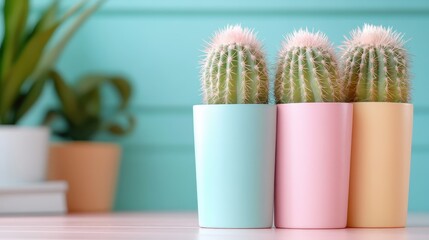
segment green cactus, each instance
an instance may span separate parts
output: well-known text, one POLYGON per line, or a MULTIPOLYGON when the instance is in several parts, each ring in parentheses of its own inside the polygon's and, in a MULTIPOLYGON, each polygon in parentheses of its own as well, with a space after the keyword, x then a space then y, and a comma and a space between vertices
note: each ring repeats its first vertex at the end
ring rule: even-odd
POLYGON ((268 74, 264 54, 261 49, 261 45, 257 40, 252 30, 238 26, 229 26, 215 35, 206 51, 206 57, 202 65, 202 89, 204 97, 205 104, 264 104, 268 103, 268 94, 269 85, 268 74))
POLYGON ((361 29, 359 28, 351 33, 351 38, 346 40, 343 49, 342 57, 344 64, 343 80, 346 85, 346 100, 349 102, 398 102, 405 103, 410 101, 410 84, 408 70, 408 56, 404 47, 403 34, 394 31, 390 28, 385 28, 381 26, 366 25, 361 29))
POLYGON ((344 96, 342 85, 339 80, 339 73, 334 51, 332 46, 325 34, 318 32, 315 33, 300 29, 286 37, 279 54, 275 83, 275 99, 277 104, 286 103, 309 102, 336 102, 343 101, 344 96))

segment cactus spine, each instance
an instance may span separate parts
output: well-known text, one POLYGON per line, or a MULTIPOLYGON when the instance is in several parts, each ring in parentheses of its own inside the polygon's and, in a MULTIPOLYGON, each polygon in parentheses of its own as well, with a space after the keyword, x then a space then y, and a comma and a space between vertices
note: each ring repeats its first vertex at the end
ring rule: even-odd
POLYGON ((286 37, 279 54, 275 83, 275 95, 276 103, 316 102, 337 102, 343 100, 343 92, 341 83, 339 82, 338 69, 335 54, 332 46, 325 34, 318 32, 315 33, 300 29, 286 37))
POLYGON ((359 28, 351 33, 351 38, 346 40, 343 46, 343 51, 342 58, 344 63, 343 67, 344 71, 343 75, 346 88, 347 101, 352 102, 364 102, 368 101, 391 102, 410 102, 410 85, 408 71, 408 58, 406 50, 404 48, 403 34, 394 31, 390 28, 385 28, 381 26, 364 25, 363 29, 359 28))
POLYGON ((213 38, 206 51, 206 55, 202 65, 202 75, 201 79, 204 98, 204 102, 208 104, 232 104, 255 103, 268 103, 268 91, 269 85, 268 74, 264 54, 262 51, 261 46, 252 30, 238 26, 229 26, 217 33, 213 38))

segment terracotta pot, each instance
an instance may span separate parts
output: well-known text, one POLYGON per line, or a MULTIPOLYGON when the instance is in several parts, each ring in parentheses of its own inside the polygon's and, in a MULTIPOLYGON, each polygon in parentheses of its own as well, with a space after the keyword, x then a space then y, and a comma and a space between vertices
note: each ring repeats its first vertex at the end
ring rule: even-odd
POLYGON ((347 221, 347 213, 349 178, 352 125, 352 117, 353 105, 348 103, 296 103, 292 104, 278 104, 276 163, 275 188, 275 225, 279 228, 345 228, 347 221))
POLYGON ((96 212, 110 211, 113 205, 120 155, 120 147, 115 144, 85 142, 73 142, 67 143, 53 144, 50 149, 50 155, 48 171, 48 179, 55 180, 64 180, 68 182, 69 188, 67 195, 68 208, 69 212, 96 212))
POLYGON ((348 221, 348 227, 404 227, 406 223, 407 213, 410 166, 413 116, 413 104, 395 103, 367 102, 369 103, 354 103, 354 112, 351 166, 348 221))

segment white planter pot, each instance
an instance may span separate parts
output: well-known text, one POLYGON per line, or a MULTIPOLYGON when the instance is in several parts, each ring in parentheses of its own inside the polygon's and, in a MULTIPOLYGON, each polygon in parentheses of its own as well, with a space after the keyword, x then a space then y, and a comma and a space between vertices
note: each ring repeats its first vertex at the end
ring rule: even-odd
POLYGON ((36 182, 43 181, 46 176, 46 170, 48 154, 48 150, 49 136, 50 132, 48 128, 44 127, 33 127, 5 126, 0 126, 0 184, 17 183, 36 182))

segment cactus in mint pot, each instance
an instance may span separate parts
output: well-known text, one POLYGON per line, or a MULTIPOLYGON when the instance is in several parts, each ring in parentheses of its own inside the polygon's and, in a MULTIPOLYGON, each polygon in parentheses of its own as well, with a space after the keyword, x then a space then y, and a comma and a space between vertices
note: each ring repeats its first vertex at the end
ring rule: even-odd
POLYGON ((301 29, 287 36, 284 41, 279 52, 275 82, 275 98, 277 105, 277 129, 275 203, 275 222, 277 228, 342 228, 346 226, 348 189, 353 106, 349 103, 344 103, 344 87, 339 75, 339 68, 333 46, 324 33, 301 29))
POLYGON ((206 48, 201 71, 201 81, 204 104, 193 106, 195 154, 196 167, 199 222, 200 227, 223 228, 268 228, 272 226, 273 217, 274 187, 275 146, 276 136, 276 106, 268 104, 269 88, 268 72, 262 45, 257 39, 253 30, 239 25, 226 27, 215 33, 206 48))
POLYGON ((209 44, 206 50, 202 68, 202 89, 204 97, 204 102, 208 104, 232 104, 255 103, 268 103, 268 91, 269 85, 268 74, 264 55, 262 51, 260 43, 251 29, 243 28, 239 25, 229 26, 215 34, 212 40, 209 44))
POLYGON ((411 152, 413 111, 413 105, 409 103, 411 98, 408 55, 402 33, 396 31, 389 27, 377 26, 367 24, 351 32, 350 37, 346 38, 342 49, 343 71, 343 80, 345 84, 346 100, 354 103, 353 136, 351 156, 350 185, 348 220, 348 227, 405 227, 407 215, 411 152))
POLYGON ((347 101, 352 102, 393 102, 406 103, 410 101, 410 86, 408 68, 408 56, 407 52, 404 48, 403 34, 395 31, 391 28, 386 28, 382 26, 364 25, 363 29, 359 28, 351 33, 351 37, 346 40, 343 49, 344 72, 343 77, 347 93, 347 101))

